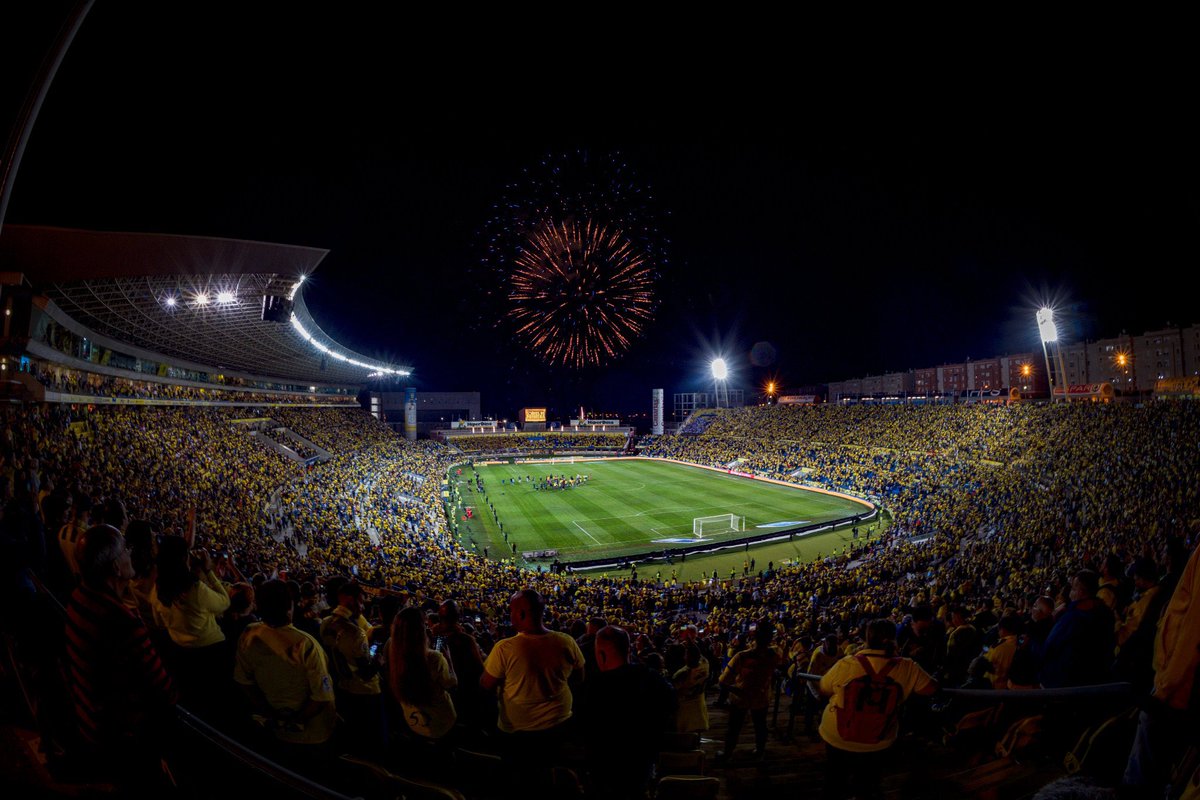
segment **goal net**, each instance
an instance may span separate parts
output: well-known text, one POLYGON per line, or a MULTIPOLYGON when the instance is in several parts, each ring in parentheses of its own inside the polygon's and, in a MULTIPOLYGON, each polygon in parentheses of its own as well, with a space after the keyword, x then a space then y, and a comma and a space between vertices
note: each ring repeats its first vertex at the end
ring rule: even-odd
POLYGON ((693 534, 699 538, 707 534, 744 531, 745 527, 745 518, 734 514, 721 515, 693 518, 693 534))

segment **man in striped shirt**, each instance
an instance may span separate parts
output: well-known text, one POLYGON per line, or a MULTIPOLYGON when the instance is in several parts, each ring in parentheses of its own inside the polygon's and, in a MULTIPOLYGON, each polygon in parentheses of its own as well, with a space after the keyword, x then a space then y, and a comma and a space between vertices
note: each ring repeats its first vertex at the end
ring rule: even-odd
POLYGON ((97 761, 97 765, 111 772, 120 782, 143 780, 159 759, 163 730, 178 696, 141 618, 121 601, 134 572, 124 536, 113 526, 101 525, 87 530, 79 557, 82 582, 72 594, 67 611, 66 650, 70 689, 83 745, 97 761))

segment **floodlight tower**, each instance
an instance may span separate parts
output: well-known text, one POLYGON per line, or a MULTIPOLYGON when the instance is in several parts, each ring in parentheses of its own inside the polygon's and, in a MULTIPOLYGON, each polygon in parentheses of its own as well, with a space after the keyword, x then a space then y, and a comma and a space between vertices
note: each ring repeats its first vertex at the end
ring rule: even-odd
POLYGON ((726 381, 728 376, 728 366, 723 358, 718 357, 711 362, 711 370, 714 381, 716 406, 718 409, 729 406, 728 394, 726 385, 726 381))
MULTIPOLYGON (((1055 400, 1055 372, 1057 372, 1057 382, 1062 383, 1065 379, 1065 371, 1053 309, 1049 307, 1044 307, 1036 313, 1036 317, 1047 370, 1047 377, 1051 400, 1055 400), (1053 353, 1056 370, 1051 369, 1051 350, 1053 353)), ((1061 391, 1065 400, 1066 389, 1065 384, 1061 391)))

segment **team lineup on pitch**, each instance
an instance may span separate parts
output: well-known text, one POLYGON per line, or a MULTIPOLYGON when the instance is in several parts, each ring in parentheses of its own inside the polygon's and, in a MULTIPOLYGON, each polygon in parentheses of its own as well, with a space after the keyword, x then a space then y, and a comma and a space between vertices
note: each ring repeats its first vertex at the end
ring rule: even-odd
POLYGON ((458 493, 460 534, 464 544, 492 557, 515 557, 528 552, 553 551, 565 561, 612 556, 616 558, 662 548, 727 543, 764 534, 851 517, 867 510, 863 503, 844 497, 661 460, 615 459, 562 463, 512 463, 464 466, 452 476, 458 493))

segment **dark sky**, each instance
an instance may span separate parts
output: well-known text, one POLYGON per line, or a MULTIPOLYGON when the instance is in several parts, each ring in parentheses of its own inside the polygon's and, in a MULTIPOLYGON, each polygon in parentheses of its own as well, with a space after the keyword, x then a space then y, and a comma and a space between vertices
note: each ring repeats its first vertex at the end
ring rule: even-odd
MULTIPOLYGON (((1061 304, 1071 337, 1098 337, 1199 321, 1200 171, 1194 110, 1195 59, 1174 56, 1169 42, 1149 42, 1145 57, 1110 39, 1086 53, 1070 40, 1016 41, 992 50, 969 40, 944 53, 917 46, 811 54, 812 34, 786 48, 730 31, 720 38, 679 47, 656 31, 569 27, 553 38, 511 21, 483 20, 470 35, 459 20, 380 19, 370 6, 351 13, 332 3, 311 11, 288 4, 131 4, 99 2, 86 21, 53 86, 16 181, 8 222, 235 237, 324 247, 331 251, 304 295, 316 318, 337 340, 364 353, 413 364, 419 388, 482 391, 485 411, 504 415, 525 404, 624 412, 648 410, 650 388, 701 389, 709 354, 722 349, 748 389, 772 375, 792 386, 1034 349, 1033 307, 1045 297, 1061 304), (661 308, 645 337, 616 365, 579 374, 544 367, 483 320, 479 233, 506 184, 547 153, 579 149, 620 155, 655 193, 671 258, 659 285, 661 308), (760 340, 774 345, 776 363, 754 368, 746 354, 760 340)), ((45 2, 26 19, 0 24, 5 124, 11 119, 66 4, 45 2)))

